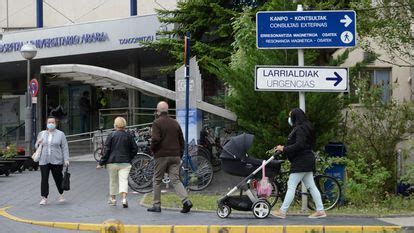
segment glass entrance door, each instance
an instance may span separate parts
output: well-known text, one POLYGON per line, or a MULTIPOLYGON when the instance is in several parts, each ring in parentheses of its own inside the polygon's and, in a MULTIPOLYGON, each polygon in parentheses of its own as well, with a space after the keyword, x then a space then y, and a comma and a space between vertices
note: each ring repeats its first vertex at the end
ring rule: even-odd
POLYGON ((70 128, 69 130, 70 134, 74 134, 87 132, 91 131, 91 114, 92 110, 91 97, 91 87, 88 85, 74 85, 69 87, 69 96, 70 102, 69 100, 70 116, 70 128))

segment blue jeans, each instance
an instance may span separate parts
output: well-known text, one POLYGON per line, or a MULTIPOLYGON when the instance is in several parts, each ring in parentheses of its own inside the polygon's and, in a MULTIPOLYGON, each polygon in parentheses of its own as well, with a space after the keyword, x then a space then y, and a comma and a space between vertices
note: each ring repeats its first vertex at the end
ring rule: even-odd
POLYGON ((298 173, 292 173, 289 175, 288 186, 288 190, 287 190, 285 198, 282 205, 280 209, 282 213, 286 213, 289 207, 295 196, 295 192, 299 182, 303 181, 303 182, 309 191, 315 203, 317 212, 318 211, 323 211, 324 209, 320 193, 315 184, 313 177, 313 172, 302 172, 298 173))

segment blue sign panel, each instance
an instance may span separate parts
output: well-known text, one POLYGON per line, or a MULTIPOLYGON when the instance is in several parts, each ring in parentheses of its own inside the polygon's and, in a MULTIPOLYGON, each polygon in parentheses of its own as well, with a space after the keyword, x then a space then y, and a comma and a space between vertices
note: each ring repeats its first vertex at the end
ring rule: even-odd
POLYGON ((258 12, 256 16, 256 33, 257 47, 260 49, 267 49, 280 48, 278 49, 323 48, 352 47, 356 45, 356 16, 355 11, 296 11, 292 12, 284 11, 275 12, 268 11, 264 12, 258 12))

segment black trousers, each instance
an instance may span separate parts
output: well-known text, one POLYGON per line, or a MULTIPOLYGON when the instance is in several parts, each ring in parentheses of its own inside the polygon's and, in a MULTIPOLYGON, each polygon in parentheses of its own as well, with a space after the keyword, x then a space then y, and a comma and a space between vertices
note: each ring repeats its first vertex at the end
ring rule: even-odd
POLYGON ((63 169, 63 165, 59 165, 48 164, 44 165, 40 165, 41 177, 41 196, 47 198, 49 193, 49 174, 51 170, 52 174, 52 175, 56 185, 59 193, 63 194, 62 184, 63 176, 63 172, 62 174, 63 169))

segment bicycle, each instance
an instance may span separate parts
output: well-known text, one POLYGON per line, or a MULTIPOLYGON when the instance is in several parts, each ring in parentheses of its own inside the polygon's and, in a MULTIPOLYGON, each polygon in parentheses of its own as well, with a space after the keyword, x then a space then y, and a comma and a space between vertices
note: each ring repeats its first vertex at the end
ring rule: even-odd
MULTIPOLYGON (((330 210, 338 205, 341 198, 342 192, 341 186, 338 181, 333 177, 327 175, 315 173, 314 176, 314 180, 317 187, 320 192, 322 200, 325 210, 330 210)), ((268 200, 272 208, 276 204, 279 199, 283 200, 286 194, 287 190, 287 185, 288 177, 290 173, 289 171, 283 171, 274 177, 270 177, 270 182, 272 186, 272 192, 268 200)), ((308 198, 308 203, 307 205, 310 210, 315 210, 316 206, 308 191, 304 192, 301 191, 301 184, 299 184, 295 192, 295 196, 294 200, 298 203, 302 202, 301 201, 302 195, 306 195, 308 198)), ((254 178, 247 183, 255 188, 260 178, 254 178)), ((243 190, 241 190, 239 195, 243 195, 243 190)))
POLYGON ((152 186, 152 182, 154 171, 155 161, 151 155, 142 152, 138 152, 137 154, 131 162, 131 168, 128 179, 128 184, 131 189, 137 192, 142 193, 147 193, 152 192, 153 188, 152 186))
MULTIPOLYGON (((325 210, 329 210, 337 206, 341 198, 341 187, 338 181, 333 177, 327 175, 319 174, 314 174, 314 180, 317 187, 321 195, 323 205, 325 210)), ((302 193, 301 186, 303 184, 299 184, 295 192, 295 199, 298 203, 301 201, 302 195, 306 195, 308 200, 307 205, 309 209, 314 210, 316 209, 316 206, 311 195, 308 191, 302 193)), ((287 182, 285 182, 286 178, 278 179, 274 180, 274 183, 278 190, 279 191, 275 191, 279 193, 275 198, 274 203, 276 203, 279 197, 284 199, 287 191, 287 182)), ((289 172, 283 172, 282 176, 288 177, 289 172)))
POLYGON ((221 160, 218 158, 221 153, 223 145, 229 140, 231 133, 228 129, 224 129, 225 135, 223 138, 220 138, 219 132, 221 128, 220 127, 216 127, 214 135, 208 126, 204 126, 200 133, 200 137, 199 144, 196 145, 193 140, 189 143, 189 154, 192 156, 197 155, 205 157, 209 161, 211 162, 214 172, 221 170, 221 160))
MULTIPOLYGON (((188 175, 186 175, 185 170, 185 161, 183 161, 180 167, 180 177, 183 183, 187 182, 187 189, 194 191, 199 191, 205 189, 211 182, 213 178, 213 171, 210 163, 204 157, 200 156, 191 156, 191 163, 188 167, 188 175)), ((150 155, 143 153, 139 152, 132 161, 132 167, 129 176, 129 186, 135 191, 142 193, 147 193, 152 191, 152 186, 155 163, 155 159, 150 155)), ((169 185, 170 180, 167 174, 162 180, 164 184, 169 185)))
POLYGON ((132 159, 131 164, 131 168, 128 179, 128 183, 130 188, 135 191, 141 193, 148 193, 152 191, 152 182, 155 164, 150 147, 151 133, 151 127, 147 127, 140 129, 133 129, 127 130, 133 137, 138 147, 138 152, 136 156, 132 159))
POLYGON ((95 150, 93 154, 94 156, 95 161, 98 162, 99 162, 103 155, 104 151, 104 144, 103 133, 103 129, 101 128, 99 128, 100 136, 98 136, 102 139, 97 143, 99 143, 97 148, 95 150))

